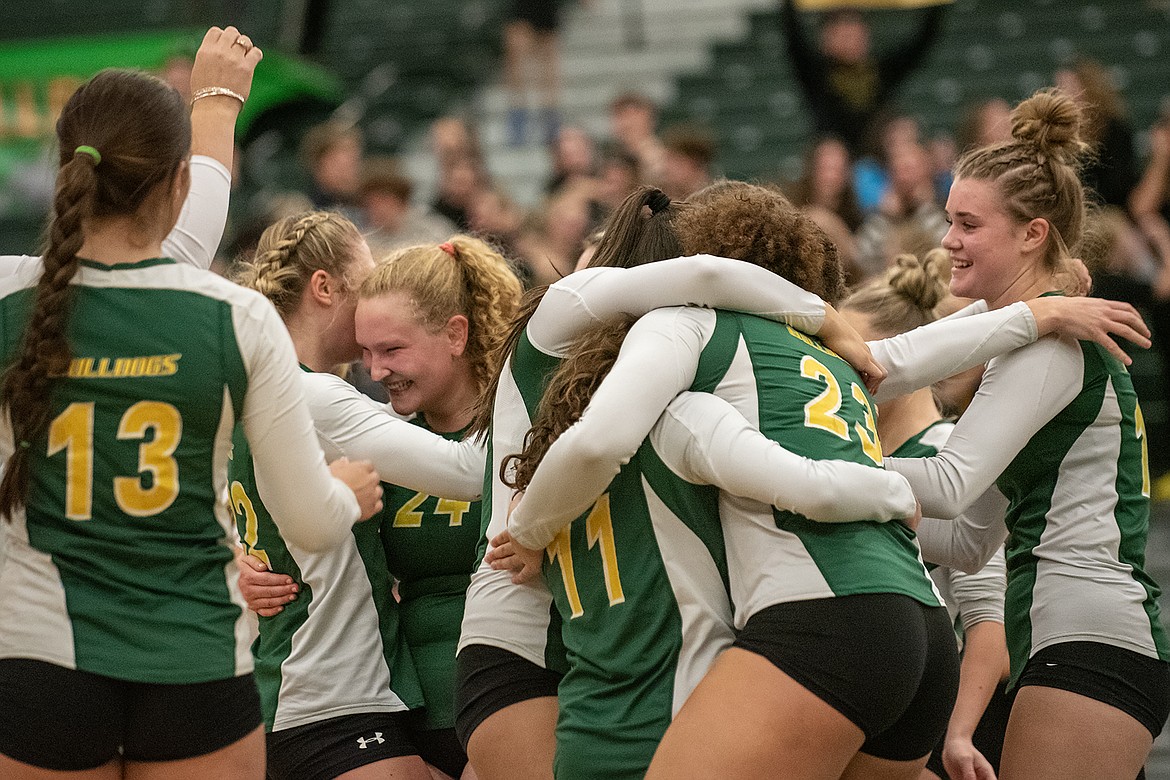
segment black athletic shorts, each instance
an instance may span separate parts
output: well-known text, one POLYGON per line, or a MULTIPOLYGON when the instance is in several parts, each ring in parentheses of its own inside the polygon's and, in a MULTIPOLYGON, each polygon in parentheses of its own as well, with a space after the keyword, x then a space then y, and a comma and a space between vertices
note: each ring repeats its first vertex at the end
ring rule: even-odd
POLYGON ((142 762, 174 761, 204 755, 234 744, 261 725, 259 696, 252 674, 199 684, 151 684, 119 680, 31 659, 0 659, 0 754, 37 767, 57 771, 80 771, 97 768, 122 755, 126 760, 142 762))
POLYGON ((466 748, 471 735, 482 722, 495 713, 513 704, 540 697, 556 697, 561 674, 539 666, 513 652, 489 645, 476 644, 465 647, 458 655, 456 661, 456 718, 455 727, 462 745, 466 748))
POLYGON ((459 778, 468 762, 465 751, 457 736, 454 728, 426 728, 426 713, 422 709, 408 713, 404 722, 407 734, 412 742, 418 748, 417 752, 426 762, 454 778, 459 778))
MULTIPOLYGON (((975 747, 992 766, 998 777, 1004 739, 1011 708, 1011 699, 1006 690, 1006 683, 1000 683, 995 690, 972 736, 972 741, 975 747)), ((925 767, 945 780, 948 776, 943 765, 942 756, 945 740, 945 733, 934 749, 925 767)))
POLYGON ((266 735, 267 751, 267 780, 331 780, 346 772, 383 760, 419 754, 406 733, 404 712, 380 712, 341 716, 287 729, 271 732, 266 735))
POLYGON ((519 21, 528 23, 534 30, 544 33, 554 33, 559 29, 560 21, 559 0, 514 0, 509 17, 509 21, 519 21))
POLYGON ((784 603, 767 607, 751 617, 733 645, 761 655, 861 728, 867 738, 860 751, 881 759, 907 761, 925 757, 944 734, 958 689, 959 662, 954 633, 945 607, 928 607, 904 595, 882 593, 855 595, 784 603))
POLYGON ((1077 641, 1054 644, 1037 651, 1027 662, 1012 695, 1025 686, 1034 685, 1070 691, 1110 705, 1130 715, 1146 727, 1156 739, 1170 714, 1170 666, 1167 662, 1126 649, 1098 642, 1077 641))

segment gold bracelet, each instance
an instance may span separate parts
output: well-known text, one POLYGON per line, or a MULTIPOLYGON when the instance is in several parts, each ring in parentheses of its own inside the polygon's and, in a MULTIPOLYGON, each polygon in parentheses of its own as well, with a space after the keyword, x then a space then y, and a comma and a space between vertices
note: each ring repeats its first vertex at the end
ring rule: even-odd
POLYGON ((240 94, 226 87, 205 87, 194 92, 190 102, 192 106, 200 99, 213 96, 226 96, 234 98, 240 102, 242 107, 245 103, 245 98, 240 94))

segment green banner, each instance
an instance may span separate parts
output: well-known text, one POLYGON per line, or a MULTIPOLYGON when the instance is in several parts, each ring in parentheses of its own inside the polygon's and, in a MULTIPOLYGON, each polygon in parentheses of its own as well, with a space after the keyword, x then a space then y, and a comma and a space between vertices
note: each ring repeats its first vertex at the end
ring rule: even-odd
MULTIPOLYGON (((43 163, 45 148, 52 143, 56 118, 67 99, 84 80, 106 67, 125 67, 160 72, 170 59, 193 57, 206 30, 179 30, 168 32, 121 34, 0 42, 0 189, 24 165, 43 163)), ((251 94, 238 123, 238 132, 243 135, 262 113, 288 102, 309 99, 336 106, 343 99, 341 82, 324 69, 280 52, 268 50, 256 70, 251 94)), ((9 210, 2 207, 4 198, 0 197, 0 213, 9 210)))

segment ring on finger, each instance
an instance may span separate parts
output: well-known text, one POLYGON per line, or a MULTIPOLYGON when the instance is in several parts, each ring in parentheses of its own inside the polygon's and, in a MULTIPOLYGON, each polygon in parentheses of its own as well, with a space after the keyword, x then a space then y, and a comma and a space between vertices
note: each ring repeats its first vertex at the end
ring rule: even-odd
POLYGON ((240 35, 233 43, 232 46, 238 45, 242 47, 246 52, 253 48, 253 45, 249 39, 245 36, 240 35))

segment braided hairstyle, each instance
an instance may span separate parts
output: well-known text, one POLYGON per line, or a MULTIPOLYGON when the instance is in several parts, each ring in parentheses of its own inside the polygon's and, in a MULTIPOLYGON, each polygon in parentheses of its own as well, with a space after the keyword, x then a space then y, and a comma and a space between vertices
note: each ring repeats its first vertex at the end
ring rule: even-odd
POLYGON ((1048 89, 1036 93, 1016 106, 1012 113, 1012 138, 1007 142, 971 150, 960 157, 954 171, 955 177, 989 181, 998 189, 1005 212, 1022 224, 1038 217, 1046 220, 1050 227, 1043 260, 1046 268, 1063 279, 1065 290, 1069 293, 1078 287, 1075 276, 1067 262, 1081 247, 1087 214, 1085 191, 1079 176, 1079 168, 1091 150, 1082 138, 1083 116, 1077 102, 1059 89, 1048 89))
POLYGON ((59 166, 43 267, 19 348, 0 381, 0 408, 10 418, 15 446, 0 482, 0 514, 9 519, 27 501, 30 449, 40 447, 52 414, 52 389, 56 381, 67 374, 71 358, 69 331, 73 297, 70 283, 80 266, 77 255, 84 243, 87 223, 108 217, 139 216, 143 225, 153 225, 158 219, 151 209, 169 208, 169 201, 163 202, 190 153, 191 129, 188 110, 178 92, 157 78, 134 70, 103 70, 76 90, 66 103, 56 125, 59 148, 59 166), (99 156, 75 149, 82 145, 98 150, 99 156))
POLYGON ((482 240, 459 234, 441 246, 430 244, 403 248, 390 254, 364 282, 359 291, 359 299, 374 299, 392 292, 405 292, 414 303, 423 324, 434 332, 441 329, 453 315, 464 315, 468 320, 468 336, 464 356, 471 366, 477 392, 481 392, 499 371, 502 356, 499 349, 521 296, 522 287, 509 262, 482 240))
POLYGON ((912 254, 898 255, 891 266, 884 274, 867 282, 851 293, 841 304, 841 309, 849 309, 867 315, 876 333, 886 337, 896 335, 932 322, 941 317, 940 306, 948 301, 951 262, 946 249, 936 248, 925 254, 921 259, 912 254))
POLYGON ((256 251, 251 260, 242 265, 235 277, 237 283, 259 292, 271 301, 282 318, 286 320, 296 311, 309 280, 316 271, 323 270, 348 285, 347 271, 354 256, 355 250, 364 240, 355 225, 346 217, 334 212, 312 211, 286 217, 269 226, 260 237, 256 251))

